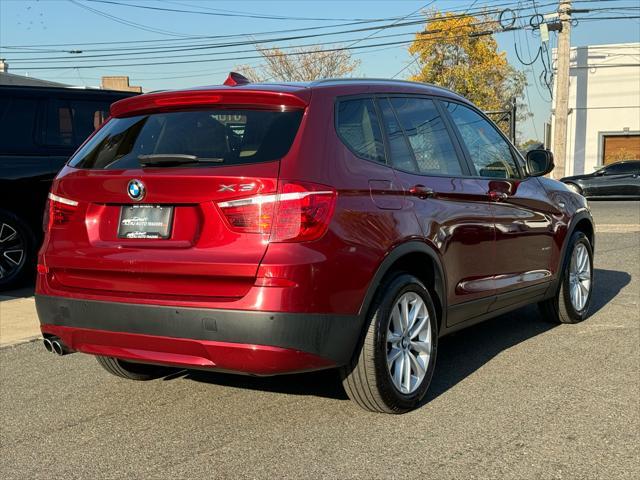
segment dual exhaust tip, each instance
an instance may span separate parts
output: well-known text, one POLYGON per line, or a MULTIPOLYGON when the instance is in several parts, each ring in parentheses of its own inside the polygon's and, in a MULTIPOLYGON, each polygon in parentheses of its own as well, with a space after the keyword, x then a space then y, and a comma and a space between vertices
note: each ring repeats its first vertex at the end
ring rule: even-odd
POLYGON ((43 342, 44 346, 47 351, 61 356, 72 352, 68 348, 59 338, 55 337, 44 337, 43 342))

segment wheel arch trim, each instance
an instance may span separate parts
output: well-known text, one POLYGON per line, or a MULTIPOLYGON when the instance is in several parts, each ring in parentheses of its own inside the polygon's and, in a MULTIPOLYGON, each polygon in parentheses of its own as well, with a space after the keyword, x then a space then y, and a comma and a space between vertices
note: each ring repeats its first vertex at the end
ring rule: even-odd
POLYGON ((593 233, 593 238, 591 239, 591 244, 592 252, 595 252, 595 226, 592 215, 590 213, 587 209, 581 209, 572 218, 567 228, 567 232, 562 246, 559 259, 560 262, 557 274, 555 279, 547 292, 547 296, 551 296, 555 295, 560 285, 563 273, 566 268, 568 260, 567 255, 567 249, 572 236, 575 233, 578 223, 584 220, 588 221, 591 226, 593 233))
POLYGON ((437 252, 426 243, 414 240, 400 244, 388 253, 380 264, 373 278, 370 282, 366 293, 358 314, 364 320, 365 320, 376 293, 384 278, 391 270, 394 265, 404 257, 413 254, 425 254, 430 258, 439 278, 434 278, 434 290, 441 308, 441 316, 438 327, 440 331, 446 326, 447 308, 446 281, 446 274, 439 256, 437 252))

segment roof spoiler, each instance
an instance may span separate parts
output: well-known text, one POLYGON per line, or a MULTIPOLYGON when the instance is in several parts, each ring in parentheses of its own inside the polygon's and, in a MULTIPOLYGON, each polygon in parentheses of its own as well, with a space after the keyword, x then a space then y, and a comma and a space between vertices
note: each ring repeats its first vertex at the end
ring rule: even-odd
POLYGON ((159 92, 130 97, 116 102, 111 105, 110 112, 111 117, 125 117, 147 113, 190 109, 211 106, 220 106, 225 108, 234 107, 253 107, 272 110, 299 109, 306 107, 311 94, 305 92, 300 95, 287 92, 282 92, 270 90, 218 88, 213 87, 205 89, 159 92))

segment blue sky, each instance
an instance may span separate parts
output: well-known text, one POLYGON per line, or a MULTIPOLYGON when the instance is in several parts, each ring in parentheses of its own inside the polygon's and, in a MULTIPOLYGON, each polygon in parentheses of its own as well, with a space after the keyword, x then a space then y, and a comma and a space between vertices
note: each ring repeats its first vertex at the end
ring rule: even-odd
MULTIPOLYGON (((75 44, 54 49, 112 48, 108 46, 83 46, 89 42, 132 41, 134 46, 145 46, 144 41, 160 39, 185 39, 169 43, 195 43, 189 36, 233 35, 330 25, 346 22, 314 19, 360 19, 402 17, 425 7, 443 10, 463 10, 473 5, 473 11, 483 7, 509 6, 513 8, 533 6, 531 1, 447 0, 360 0, 216 1, 194 0, 112 0, 119 3, 223 14, 238 12, 283 17, 303 17, 315 20, 250 18, 160 11, 81 0, 0 0, 0 56, 7 59, 11 72, 78 85, 98 85, 101 75, 129 75, 133 84, 152 90, 221 83, 230 69, 239 64, 259 64, 258 60, 207 61, 216 57, 235 58, 253 53, 199 56, 191 58, 206 61, 201 63, 77 69, 71 64, 55 64, 32 61, 30 65, 20 59, 52 55, 59 55, 77 58, 67 53, 30 54, 6 47, 28 45, 75 44), (126 25, 83 8, 78 3, 136 25, 126 25), (30 70, 37 62, 39 66, 57 66, 56 70, 30 70)), ((537 79, 543 69, 540 60, 530 67, 523 66, 516 57, 513 45, 517 43, 522 60, 532 59, 540 44, 540 37, 529 29, 495 35, 501 50, 506 51, 509 61, 528 75, 527 101, 534 116, 519 128, 523 138, 542 138, 544 122, 549 118, 551 105, 549 93, 537 79)), ((572 28, 572 46, 640 41, 640 19, 582 21, 572 28)), ((393 77, 412 60, 404 44, 352 51, 361 62, 356 74, 369 77, 393 77)), ((358 45, 410 40, 412 34, 420 29, 420 24, 403 27, 292 41, 288 44, 316 43, 349 45, 364 36, 372 35, 358 45)), ((613 8, 617 10, 576 14, 576 17, 640 15, 640 11, 629 11, 628 7, 638 7, 638 1, 575 2, 575 8, 613 8)), ((555 10, 553 0, 536 0, 538 11, 544 13, 555 10)), ((137 63, 121 59, 101 59, 87 64, 137 63)), ((165 53, 167 62, 184 60, 177 53, 165 53)), ((355 27, 341 27, 314 32, 344 30, 355 27)), ((408 68, 396 78, 404 78, 411 72, 408 68)), ((250 50, 249 45, 226 50, 250 50)), ((551 47, 555 45, 555 33, 551 33, 551 47)), ((148 60, 159 64, 163 59, 148 60)), ((528 22, 528 17, 516 22, 528 22)))

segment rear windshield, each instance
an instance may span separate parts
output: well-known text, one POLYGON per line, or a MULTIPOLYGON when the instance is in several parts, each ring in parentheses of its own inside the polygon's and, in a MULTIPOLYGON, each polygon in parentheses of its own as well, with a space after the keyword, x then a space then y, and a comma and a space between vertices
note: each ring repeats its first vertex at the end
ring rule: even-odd
POLYGON ((140 167, 140 156, 189 155, 206 161, 192 165, 220 166, 271 161, 283 157, 289 150, 296 134, 302 117, 302 111, 220 110, 192 111, 161 113, 112 119, 70 159, 69 165, 77 168, 90 169, 127 169, 140 167))

